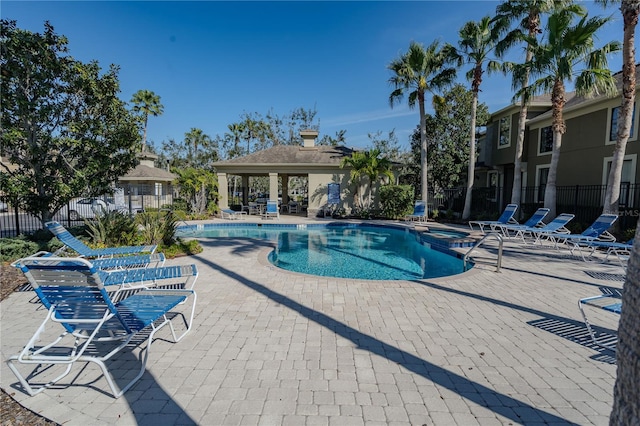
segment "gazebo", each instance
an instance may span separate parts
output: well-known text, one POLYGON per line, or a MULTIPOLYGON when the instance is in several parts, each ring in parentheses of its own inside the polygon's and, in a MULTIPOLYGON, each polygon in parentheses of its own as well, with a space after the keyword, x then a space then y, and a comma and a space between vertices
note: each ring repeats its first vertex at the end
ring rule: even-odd
POLYGON ((221 209, 229 208, 229 178, 233 175, 241 177, 242 204, 248 205, 249 176, 269 176, 269 199, 278 202, 280 186, 283 206, 289 203, 289 177, 308 177, 308 199, 307 216, 314 217, 329 204, 328 193, 329 184, 338 184, 340 189, 340 199, 337 206, 348 209, 353 205, 353 195, 348 191, 349 175, 350 169, 339 167, 342 159, 351 155, 354 150, 340 146, 323 146, 314 144, 319 132, 312 130, 305 130, 300 132, 304 142, 303 146, 279 145, 241 157, 214 163, 220 189, 219 205, 221 209))

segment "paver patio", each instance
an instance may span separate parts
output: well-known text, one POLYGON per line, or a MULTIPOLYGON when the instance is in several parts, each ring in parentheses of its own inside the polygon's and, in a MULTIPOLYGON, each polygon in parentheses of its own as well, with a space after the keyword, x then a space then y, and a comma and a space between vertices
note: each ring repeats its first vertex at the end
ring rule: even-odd
MULTIPOLYGON (((193 330, 177 345, 160 339, 155 342, 144 377, 119 400, 105 394, 108 388, 97 367, 78 365, 62 385, 31 397, 22 392, 4 361, 1 368, 0 386, 31 410, 64 425, 110 424, 293 425, 381 425, 608 424, 616 369, 614 353, 592 346, 577 305, 578 298, 599 294, 602 287, 622 288, 623 270, 616 264, 591 264, 567 257, 568 251, 532 250, 510 241, 505 244, 502 273, 483 263, 466 273, 450 277, 417 281, 370 281, 307 276, 279 270, 264 260, 272 244, 266 241, 204 238, 202 254, 171 260, 167 264, 196 263, 201 274, 195 287, 199 298, 193 330)), ((1 303, 1 351, 3 360, 19 352, 46 314, 31 292, 17 292, 1 303)), ((595 311, 592 318, 601 331, 615 333, 618 318, 595 311)), ((124 351, 113 367, 137 368, 132 355, 124 351)), ((480 257, 494 257, 495 242, 478 251, 480 257)), ((308 220, 283 217, 282 222, 308 220)))

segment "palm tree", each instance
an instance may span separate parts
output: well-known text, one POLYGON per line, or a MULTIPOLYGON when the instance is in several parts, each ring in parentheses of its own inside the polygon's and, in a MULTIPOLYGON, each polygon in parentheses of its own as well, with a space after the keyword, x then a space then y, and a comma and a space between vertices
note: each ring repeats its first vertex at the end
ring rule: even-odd
POLYGON ((603 212, 608 213, 618 214, 621 178, 625 152, 632 124, 635 99, 636 87, 635 40, 635 31, 640 13, 640 0, 599 0, 602 4, 619 3, 623 18, 623 57, 622 80, 622 101, 618 118, 616 142, 606 188, 603 212))
MULTIPOLYGON (((627 276, 624 284, 623 301, 625 308, 621 315, 618 330, 617 359, 618 370, 614 387, 614 401, 610 421, 610 425, 640 424, 640 368, 639 370, 640 339, 637 332, 640 328, 640 243, 638 228, 636 231, 634 245, 627 269, 627 276)), ((633 118, 636 88, 635 39, 635 30, 640 12, 640 0, 620 0, 624 24, 623 31, 622 103, 619 115, 616 141, 611 168, 607 183, 604 206, 604 212, 618 213, 619 194, 623 160, 633 118)), ((599 0, 606 5, 612 0, 599 0)))
MULTIPOLYGON (((558 7, 568 6, 571 2, 558 0, 508 0, 497 6, 494 19, 497 31, 507 31, 503 38, 496 44, 495 52, 498 57, 502 57, 507 50, 522 42, 527 43, 525 58, 525 62, 531 62, 533 55, 532 48, 536 41, 538 34, 542 33, 541 24, 541 15, 549 12, 558 7), (518 23, 518 27, 508 31, 514 21, 518 23)), ((515 149, 514 168, 514 178, 511 199, 511 203, 520 204, 522 185, 522 158, 526 125, 526 120, 528 112, 528 99, 523 95, 520 100, 520 108, 518 126, 518 131, 515 149)), ((526 69, 520 81, 513 80, 514 90, 525 89, 529 84, 529 73, 526 69)))
POLYGON ((358 191, 359 205, 365 210, 371 207, 372 203, 372 198, 373 186, 378 180, 387 177, 392 180, 393 176, 391 169, 391 161, 385 157, 381 157, 381 152, 378 148, 366 151, 354 151, 350 157, 346 157, 342 159, 340 166, 342 168, 347 166, 351 167, 350 175, 351 179, 357 182, 361 189, 358 191), (365 207, 363 197, 364 191, 362 183, 364 177, 367 177, 369 182, 368 201, 365 207))
POLYGON ((212 143, 212 139, 200 129, 196 128, 192 128, 189 132, 185 134, 184 142, 187 147, 187 162, 189 167, 193 167, 204 166, 204 164, 198 164, 199 148, 203 148, 206 149, 211 148, 212 143))
POLYGON ((425 100, 426 93, 434 93, 451 84, 456 76, 456 69, 448 66, 451 62, 451 58, 449 54, 450 46, 446 45, 441 49, 438 41, 434 41, 426 48, 421 44, 412 41, 408 51, 390 63, 387 68, 393 72, 393 76, 388 80, 395 88, 389 97, 389 101, 392 108, 396 102, 400 101, 408 91, 408 103, 410 108, 414 108, 416 104, 419 106, 421 146, 421 198, 426 204, 428 196, 426 123, 425 100))
POLYGON ((471 21, 466 23, 459 32, 459 45, 458 54, 461 60, 472 64, 473 68, 467 73, 467 79, 471 80, 471 86, 473 95, 471 113, 470 145, 466 195, 462 219, 470 219, 472 195, 475 171, 476 137, 476 120, 478 99, 485 61, 489 60, 487 67, 489 71, 495 70, 499 67, 496 61, 488 59, 494 48, 497 37, 491 17, 487 16, 477 22, 471 21))
POLYGON ((158 116, 163 113, 163 106, 160 102, 160 97, 153 92, 148 90, 139 90, 132 97, 131 101, 134 105, 132 109, 134 113, 140 113, 142 118, 144 132, 143 137, 142 152, 146 152, 147 129, 148 117, 149 115, 158 116))
POLYGON ((575 82, 575 93, 580 96, 589 96, 598 94, 611 95, 616 93, 615 82, 607 63, 607 54, 619 50, 621 43, 613 41, 598 49, 594 49, 594 39, 597 32, 610 18, 595 17, 590 18, 585 14, 574 26, 575 8, 562 8, 555 11, 549 16, 543 42, 533 47, 533 56, 532 60, 514 68, 515 79, 521 81, 525 72, 530 70, 532 76, 537 79, 528 87, 515 94, 519 97, 523 95, 528 98, 535 93, 551 93, 553 146, 543 205, 550 209, 549 214, 553 218, 556 214, 556 180, 562 137, 567 129, 563 118, 563 110, 565 103, 565 82, 575 82))

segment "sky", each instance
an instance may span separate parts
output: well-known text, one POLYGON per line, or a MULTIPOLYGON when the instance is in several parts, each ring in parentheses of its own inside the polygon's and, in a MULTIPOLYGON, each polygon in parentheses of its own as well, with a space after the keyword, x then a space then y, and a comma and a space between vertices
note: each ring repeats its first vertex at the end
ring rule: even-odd
MULTIPOLYGON (((412 40, 427 45, 436 40, 457 45, 459 30, 466 22, 493 15, 498 1, 472 1, 300 1, 232 1, 13 1, 1 0, 0 11, 1 18, 16 20, 19 28, 42 33, 46 19, 52 24, 57 34, 67 36, 70 56, 83 61, 97 60, 104 71, 113 63, 120 67, 121 100, 128 102, 137 90, 150 90, 160 96, 164 109, 163 115, 148 120, 148 140, 158 147, 169 138, 180 142, 191 128, 198 128, 213 138, 225 135, 229 124, 239 122, 244 113, 287 115, 297 108, 316 109, 321 138, 325 134, 333 137, 340 130, 346 130, 346 146, 366 149, 371 143, 368 134, 395 132, 402 148, 408 147, 410 135, 419 122, 418 109, 409 109, 406 98, 391 109, 389 102, 391 73, 386 66, 407 50, 412 40)), ((500 75, 486 75, 481 87, 480 99, 493 113, 509 105, 513 96, 510 78, 500 75)), ((613 19, 600 34, 597 47, 611 40, 622 40, 622 20, 618 9, 605 10, 592 2, 583 2, 592 14, 611 15, 613 19)), ((613 72, 621 70, 621 54, 608 57, 613 72)), ((464 76, 471 65, 465 65, 458 70, 458 82, 470 87, 464 76)), ((518 60, 524 54, 519 50, 512 52, 511 59, 518 60)))

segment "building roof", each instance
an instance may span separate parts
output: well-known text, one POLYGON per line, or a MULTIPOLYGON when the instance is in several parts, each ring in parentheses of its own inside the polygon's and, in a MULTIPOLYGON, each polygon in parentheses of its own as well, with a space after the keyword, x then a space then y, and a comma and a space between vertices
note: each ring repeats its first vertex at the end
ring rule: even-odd
POLYGON ((163 169, 148 166, 148 165, 139 164, 139 165, 125 175, 119 178, 120 181, 163 181, 170 182, 174 180, 177 176, 163 169))
POLYGON ((252 166, 283 165, 281 166, 294 165, 305 165, 339 166, 343 158, 352 155, 353 149, 341 146, 331 146, 317 145, 313 147, 308 147, 284 145, 279 145, 244 156, 228 160, 213 163, 214 167, 218 168, 252 166))
MULTIPOLYGON (((566 102, 563 108, 563 113, 565 113, 593 104, 609 100, 615 98, 619 98, 622 91, 622 71, 621 71, 614 74, 615 82, 617 93, 608 96, 602 95, 588 96, 590 97, 583 96, 579 96, 574 92, 569 92, 565 93, 566 102)), ((549 119, 552 115, 552 109, 530 120, 529 123, 533 123, 547 119, 549 119)), ((640 64, 636 64, 636 91, 640 90, 640 64)))

